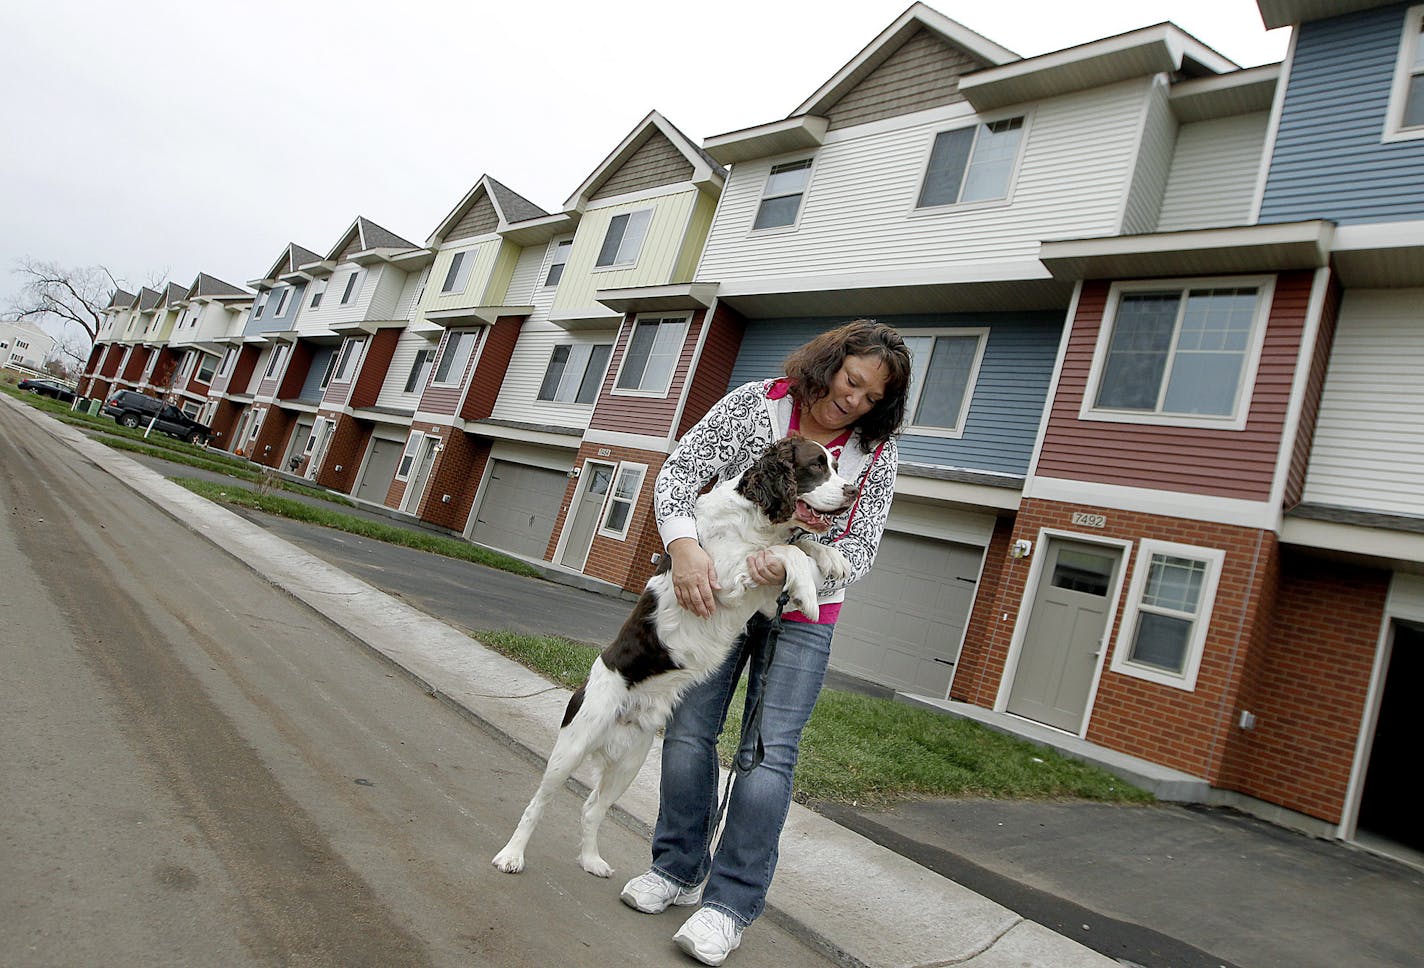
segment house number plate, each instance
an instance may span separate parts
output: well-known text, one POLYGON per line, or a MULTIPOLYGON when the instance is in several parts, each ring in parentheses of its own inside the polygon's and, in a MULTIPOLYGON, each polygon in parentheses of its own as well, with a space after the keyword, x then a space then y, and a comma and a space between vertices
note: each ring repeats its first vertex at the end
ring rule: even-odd
POLYGON ((1105 527, 1106 523, 1106 519, 1105 515, 1074 512, 1071 519, 1073 525, 1097 529, 1101 529, 1105 527))

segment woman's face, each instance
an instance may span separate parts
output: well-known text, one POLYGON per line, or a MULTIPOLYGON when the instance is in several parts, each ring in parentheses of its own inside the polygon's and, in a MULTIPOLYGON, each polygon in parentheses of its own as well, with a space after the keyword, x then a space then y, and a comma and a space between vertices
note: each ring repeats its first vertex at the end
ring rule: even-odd
POLYGON ((832 380, 827 395, 813 404, 809 409, 816 422, 826 429, 841 430, 852 426, 873 408, 884 395, 889 372, 884 362, 878 355, 847 356, 832 380))

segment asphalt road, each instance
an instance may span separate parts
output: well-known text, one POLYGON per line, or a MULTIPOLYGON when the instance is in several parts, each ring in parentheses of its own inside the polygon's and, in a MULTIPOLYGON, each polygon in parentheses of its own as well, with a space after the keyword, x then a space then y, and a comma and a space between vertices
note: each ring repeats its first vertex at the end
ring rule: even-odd
MULTIPOLYGON (((529 870, 514 878, 489 866, 537 782, 539 768, 443 704, 337 629, 16 415, 0 407, 0 768, 0 962, 9 967, 56 965, 662 965, 687 963, 669 941, 680 914, 651 918, 629 911, 616 899, 621 880, 646 864, 647 838, 610 822, 604 828, 605 855, 619 870, 612 882, 591 877, 576 866, 578 797, 570 791, 553 804, 531 846, 529 870)), ((737 964, 800 966, 826 962, 769 921, 747 933, 737 964)))

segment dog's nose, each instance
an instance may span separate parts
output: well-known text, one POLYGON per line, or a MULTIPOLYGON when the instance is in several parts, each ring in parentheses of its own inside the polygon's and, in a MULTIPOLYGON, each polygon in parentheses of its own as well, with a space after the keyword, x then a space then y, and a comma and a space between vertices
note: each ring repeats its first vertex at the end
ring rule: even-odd
POLYGON ((846 484, 842 486, 843 500, 848 503, 855 499, 858 493, 858 489, 853 484, 846 484))

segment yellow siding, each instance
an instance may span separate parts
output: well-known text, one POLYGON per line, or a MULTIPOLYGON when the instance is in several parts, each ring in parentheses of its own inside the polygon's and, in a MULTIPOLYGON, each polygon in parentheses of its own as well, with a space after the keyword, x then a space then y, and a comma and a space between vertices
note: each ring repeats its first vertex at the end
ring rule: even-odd
POLYGON ((427 313, 482 305, 502 242, 498 239, 489 239, 473 245, 460 245, 439 251, 432 265, 426 288, 419 305, 419 314, 422 318, 427 313), (441 292, 455 254, 460 251, 469 251, 473 261, 464 291, 445 293, 441 292))
POLYGON ((511 243, 502 240, 492 261, 492 266, 480 305, 502 305, 507 303, 506 296, 511 278, 523 249, 511 243))
POLYGON ((607 313, 598 307, 594 298, 595 290, 665 284, 674 281, 673 274, 680 261, 680 253, 695 204, 701 193, 691 189, 672 194, 600 208, 585 213, 580 223, 553 305, 553 313, 573 312, 592 308, 607 313), (594 262, 601 247, 610 221, 617 215, 648 208, 654 210, 636 265, 627 268, 594 270, 594 262))
POLYGON ((691 281, 707 239, 716 208, 716 200, 713 196, 699 192, 673 275, 669 282, 679 283, 691 281))

